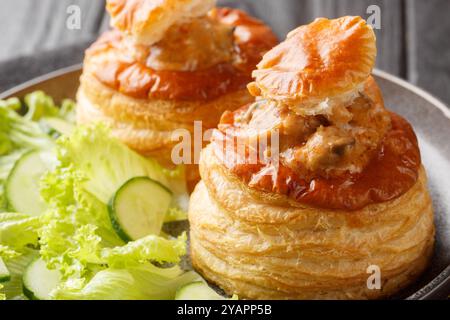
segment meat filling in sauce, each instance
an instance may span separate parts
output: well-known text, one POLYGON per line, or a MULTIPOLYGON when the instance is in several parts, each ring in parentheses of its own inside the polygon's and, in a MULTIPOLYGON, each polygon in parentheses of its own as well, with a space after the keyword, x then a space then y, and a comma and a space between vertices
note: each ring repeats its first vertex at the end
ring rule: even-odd
POLYGON ((393 199, 405 193, 416 182, 421 162, 417 139, 411 126, 405 119, 385 109, 373 79, 369 79, 364 90, 350 104, 317 116, 302 116, 293 112, 289 107, 265 100, 260 100, 233 113, 226 113, 213 137, 214 150, 228 169, 251 187, 264 191, 285 195, 301 203, 323 208, 334 209, 357 210, 369 204, 383 202, 393 199))

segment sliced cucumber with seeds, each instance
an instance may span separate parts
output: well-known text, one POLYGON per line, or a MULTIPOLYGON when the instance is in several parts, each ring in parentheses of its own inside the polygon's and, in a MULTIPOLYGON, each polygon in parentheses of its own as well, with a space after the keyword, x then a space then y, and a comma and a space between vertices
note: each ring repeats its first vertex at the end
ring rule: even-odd
POLYGON ((50 300, 50 293, 60 284, 61 280, 61 273, 57 270, 49 270, 46 265, 45 261, 40 258, 32 261, 25 271, 23 277, 23 291, 26 297, 32 300, 50 300))
POLYGON ((26 153, 16 162, 7 179, 5 187, 6 191, 5 192, 9 210, 16 212, 24 213, 36 216, 40 215, 46 210, 46 206, 40 195, 39 186, 40 179, 45 172, 49 170, 48 165, 44 159, 46 154, 39 151, 32 151, 27 153, 26 153))
POLYGON ((131 241, 139 239, 152 234, 156 235, 160 233, 166 213, 168 210, 172 201, 172 192, 167 188, 158 182, 146 177, 135 177, 123 184, 111 199, 108 207, 112 224, 118 235, 125 241, 131 241))
POLYGON ((9 281, 11 279, 11 275, 4 262, 1 257, 0 259, 0 283, 9 281))
MULTIPOLYGON (((210 287, 204 282, 199 281, 197 282, 190 283, 180 288, 177 292, 175 300, 228 300, 228 299, 220 295, 210 287)), ((231 298, 231 300, 238 300, 236 295, 231 298)))

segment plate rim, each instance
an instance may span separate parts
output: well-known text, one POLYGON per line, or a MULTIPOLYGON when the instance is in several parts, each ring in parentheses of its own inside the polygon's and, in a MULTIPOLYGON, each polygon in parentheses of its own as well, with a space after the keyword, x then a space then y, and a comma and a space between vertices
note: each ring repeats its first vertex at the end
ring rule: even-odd
MULTIPOLYGON (((442 114, 450 121, 450 109, 446 104, 425 90, 398 77, 382 70, 375 68, 372 73, 374 75, 402 87, 419 96, 441 111, 442 114)), ((83 63, 77 64, 62 68, 56 70, 34 78, 13 87, 5 91, 0 93, 0 99, 4 99, 14 95, 16 93, 38 84, 69 73, 81 71, 83 67, 83 63)), ((437 292, 445 287, 450 287, 450 265, 419 290, 405 298, 408 300, 420 300, 433 299, 433 295, 437 294, 437 292)))
POLYGON ((423 89, 415 85, 410 83, 407 81, 389 73, 378 69, 374 69, 373 74, 379 77, 394 83, 416 94, 426 100, 431 104, 438 108, 450 121, 450 110, 448 106, 442 101, 430 93, 423 89))
POLYGON ((83 67, 83 63, 78 63, 80 64, 75 64, 70 66, 58 69, 31 79, 25 82, 19 84, 0 93, 0 99, 5 99, 23 90, 27 89, 27 88, 52 79, 67 74, 74 72, 81 71, 83 67))
MULTIPOLYGON (((450 109, 444 102, 425 90, 405 80, 380 69, 374 68, 372 74, 374 75, 396 84, 416 94, 426 100, 431 104, 439 109, 444 115, 444 116, 450 120, 450 109)), ((72 72, 81 71, 83 67, 83 62, 62 68, 56 70, 34 78, 13 87, 5 91, 0 93, 0 99, 6 98, 12 95, 16 92, 26 89, 26 88, 65 74, 72 72)))

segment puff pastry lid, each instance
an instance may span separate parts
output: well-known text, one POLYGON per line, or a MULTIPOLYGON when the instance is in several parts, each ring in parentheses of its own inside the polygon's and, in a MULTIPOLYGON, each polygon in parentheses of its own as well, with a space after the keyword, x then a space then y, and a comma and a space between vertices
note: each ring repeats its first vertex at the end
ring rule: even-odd
POLYGON ((113 26, 125 34, 129 35, 137 44, 146 45, 151 45, 162 39, 166 31, 173 25, 178 22, 188 18, 193 18, 202 16, 215 7, 216 0, 107 0, 107 9, 112 18, 111 22, 113 26))
POLYGON ((360 17, 347 16, 337 19, 318 18, 310 24, 296 29, 289 33, 287 39, 266 54, 253 73, 256 82, 249 85, 249 90, 253 95, 275 100, 291 105, 300 104, 316 103, 328 98, 334 98, 351 93, 363 84, 370 74, 374 66, 376 57, 376 38, 372 28, 360 17))

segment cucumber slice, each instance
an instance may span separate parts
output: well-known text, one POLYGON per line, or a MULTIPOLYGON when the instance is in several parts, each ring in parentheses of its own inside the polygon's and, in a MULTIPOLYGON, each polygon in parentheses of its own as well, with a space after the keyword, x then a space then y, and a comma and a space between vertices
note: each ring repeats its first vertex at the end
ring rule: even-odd
POLYGON ((28 300, 23 293, 23 275, 25 271, 32 261, 36 260, 39 255, 37 251, 32 249, 27 248, 24 249, 22 254, 14 258, 9 259, 6 261, 4 261, 11 275, 11 279, 7 282, 3 283, 3 287, 0 291, 6 295, 9 300, 21 300, 25 299, 28 300))
POLYGON ((23 291, 26 297, 27 297, 31 300, 49 300, 51 291, 56 288, 61 281, 61 275, 59 271, 55 270, 49 270, 46 265, 45 261, 40 258, 30 263, 24 273, 23 278, 23 291))
POLYGON ((16 162, 7 179, 5 187, 7 203, 8 209, 15 212, 25 213, 35 216, 41 215, 46 210, 46 206, 40 195, 39 186, 39 182, 42 175, 48 170, 48 166, 44 160, 45 154, 39 151, 33 151, 26 153, 16 162))
POLYGON ((111 220, 113 226, 118 235, 125 241, 131 241, 139 239, 152 234, 156 235, 160 233, 166 213, 168 210, 172 200, 172 192, 160 183, 147 177, 136 177, 128 181, 119 188, 110 201, 108 207, 111 220))
POLYGON ((0 283, 9 281, 11 279, 11 275, 5 264, 2 259, 1 257, 0 259, 0 283))
MULTIPOLYGON (((197 282, 193 282, 181 287, 177 292, 175 300, 228 300, 228 299, 220 295, 211 288, 204 282, 199 281, 197 282)), ((237 300, 237 296, 233 296, 230 300, 237 300)))

